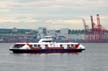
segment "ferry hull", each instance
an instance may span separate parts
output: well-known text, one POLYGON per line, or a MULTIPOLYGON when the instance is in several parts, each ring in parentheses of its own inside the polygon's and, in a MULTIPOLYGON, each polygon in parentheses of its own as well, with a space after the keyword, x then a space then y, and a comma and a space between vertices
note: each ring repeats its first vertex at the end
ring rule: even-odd
POLYGON ((73 53, 82 52, 84 50, 86 49, 56 49, 50 50, 52 49, 47 49, 35 50, 23 49, 11 49, 9 50, 14 52, 12 53, 73 53))

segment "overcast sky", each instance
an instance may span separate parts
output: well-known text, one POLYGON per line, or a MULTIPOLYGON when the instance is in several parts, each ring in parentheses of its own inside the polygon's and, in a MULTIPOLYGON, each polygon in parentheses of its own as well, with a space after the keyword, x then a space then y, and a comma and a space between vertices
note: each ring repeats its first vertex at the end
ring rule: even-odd
MULTIPOLYGON (((19 28, 36 29, 39 27, 47 27, 49 29, 59 29, 64 28, 77 29, 81 29, 85 28, 83 26, 82 18, 84 18, 85 19, 87 24, 91 27, 90 20, 90 16, 93 15, 95 20, 96 18, 96 15, 97 13, 100 14, 101 22, 104 28, 108 29, 108 1, 106 0, 0 0, 0 28, 11 28, 15 27, 19 28)), ((96 24, 96 19, 95 21, 96 24)))

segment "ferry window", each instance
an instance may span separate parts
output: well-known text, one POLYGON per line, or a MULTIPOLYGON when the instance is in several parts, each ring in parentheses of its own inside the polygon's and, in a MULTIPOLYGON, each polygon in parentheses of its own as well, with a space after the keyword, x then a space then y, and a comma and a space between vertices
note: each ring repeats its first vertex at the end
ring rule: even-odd
POLYGON ((31 47, 32 47, 32 45, 28 45, 31 47))
POLYGON ((36 43, 34 46, 35 47, 37 47, 36 43))
POLYGON ((48 45, 45 45, 45 47, 48 47, 48 45))
POLYGON ((42 41, 45 42, 53 42, 51 41, 42 41))
POLYGON ((70 45, 67 45, 67 47, 70 47, 70 45))
POLYGON ((17 44, 13 46, 15 47, 13 48, 19 48, 25 45, 23 44, 17 44))
POLYGON ((71 48, 72 47, 75 45, 71 44, 71 48))
POLYGON ((62 43, 60 46, 61 47, 63 47, 62 43))
POLYGON ((40 47, 40 45, 37 46, 40 47))

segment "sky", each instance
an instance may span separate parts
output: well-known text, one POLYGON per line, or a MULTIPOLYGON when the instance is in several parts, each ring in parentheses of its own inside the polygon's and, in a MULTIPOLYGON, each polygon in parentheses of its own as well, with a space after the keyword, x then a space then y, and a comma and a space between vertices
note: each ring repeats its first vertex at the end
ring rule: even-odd
POLYGON ((100 14, 101 23, 103 26, 103 28, 108 29, 108 1, 106 0, 0 0, 0 28, 14 28, 14 27, 26 29, 37 29, 39 27, 45 27, 49 29, 59 29, 63 28, 76 29, 84 29, 83 23, 82 20, 84 18, 86 22, 87 26, 88 24, 90 29, 91 28, 90 17, 92 14, 94 17, 94 21, 96 24, 96 14, 100 14))

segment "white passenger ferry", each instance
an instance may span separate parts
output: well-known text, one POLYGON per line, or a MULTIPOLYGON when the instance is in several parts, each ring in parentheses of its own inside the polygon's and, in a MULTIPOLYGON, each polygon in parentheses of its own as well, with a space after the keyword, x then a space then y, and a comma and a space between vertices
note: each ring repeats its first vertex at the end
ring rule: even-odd
POLYGON ((28 42, 24 43, 17 43, 10 48, 9 50, 14 52, 12 53, 69 53, 80 52, 86 49, 85 48, 85 47, 79 43, 67 42, 69 43, 60 43, 54 42, 52 37, 48 36, 45 37, 41 39, 40 39, 38 43, 26 43, 28 42))

